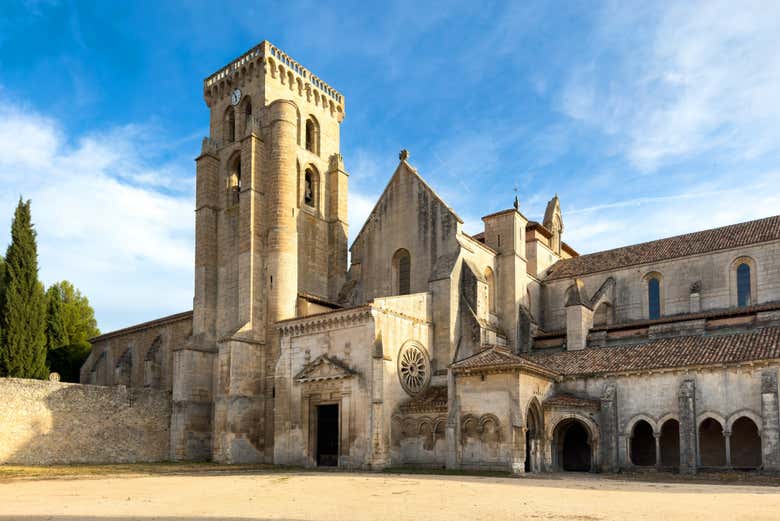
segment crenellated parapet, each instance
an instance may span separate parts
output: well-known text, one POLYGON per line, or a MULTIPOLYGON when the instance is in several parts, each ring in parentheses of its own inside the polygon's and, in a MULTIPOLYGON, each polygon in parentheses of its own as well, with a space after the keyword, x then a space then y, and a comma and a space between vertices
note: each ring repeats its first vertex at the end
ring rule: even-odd
POLYGON ((344 116, 344 96, 330 86, 283 51, 267 41, 264 41, 204 80, 204 98, 209 107, 216 101, 229 96, 232 90, 247 81, 263 76, 268 80, 278 81, 294 93, 321 108, 340 122, 344 116))

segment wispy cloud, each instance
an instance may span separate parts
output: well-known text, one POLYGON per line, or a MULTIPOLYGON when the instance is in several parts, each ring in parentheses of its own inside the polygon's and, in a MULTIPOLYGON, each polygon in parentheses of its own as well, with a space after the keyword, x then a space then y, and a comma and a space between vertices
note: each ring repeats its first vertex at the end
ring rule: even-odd
POLYGON ((62 279, 71 280, 88 296, 95 308, 100 328, 107 330, 191 307, 194 226, 191 175, 186 180, 180 177, 176 166, 158 160, 146 137, 153 130, 133 125, 80 136, 67 136, 58 122, 19 104, 0 98, 0 180, 11 189, 0 192, 0 242, 5 243, 13 209, 20 195, 33 200, 33 217, 38 233, 41 277, 47 283, 62 279))
POLYGON ((777 130, 780 119, 780 55, 777 51, 777 36, 780 32, 780 4, 773 2, 698 1, 666 4, 640 9, 624 3, 611 3, 602 11, 589 61, 574 68, 561 94, 561 107, 569 116, 601 130, 618 141, 622 151, 640 170, 651 171, 670 163, 706 154, 728 162, 755 158, 780 147, 780 134, 777 130))

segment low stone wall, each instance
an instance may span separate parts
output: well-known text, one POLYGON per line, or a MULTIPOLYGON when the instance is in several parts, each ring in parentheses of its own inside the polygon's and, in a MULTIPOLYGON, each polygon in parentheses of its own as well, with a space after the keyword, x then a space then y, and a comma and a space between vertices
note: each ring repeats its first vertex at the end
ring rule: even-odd
POLYGON ((35 380, 0 378, 0 463, 6 464, 111 463, 162 461, 169 459, 170 396, 166 391, 60 383, 35 380))

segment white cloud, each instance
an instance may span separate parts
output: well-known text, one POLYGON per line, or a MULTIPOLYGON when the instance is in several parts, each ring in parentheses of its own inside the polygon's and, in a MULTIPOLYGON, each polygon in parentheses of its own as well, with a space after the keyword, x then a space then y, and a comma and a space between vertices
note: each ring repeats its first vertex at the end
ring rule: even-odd
POLYGON ((63 279, 69 279, 91 299, 101 330, 108 330, 190 308, 192 303, 193 236, 194 226, 192 190, 192 176, 177 179, 179 168, 174 164, 159 162, 148 136, 156 130, 139 126, 117 127, 104 133, 81 136, 71 143, 57 122, 16 104, 0 99, 0 180, 11 189, 0 192, 0 244, 7 242, 11 216, 20 195, 32 199, 33 220, 38 233, 40 276, 46 284, 63 279))
POLYGON ((562 93, 561 106, 569 116, 599 128, 621 142, 625 155, 639 168, 649 171, 668 163, 707 153, 734 160, 755 158, 780 147, 780 135, 777 131, 780 114, 780 55, 777 51, 777 36, 780 32, 780 4, 776 2, 757 2, 699 1, 665 5, 663 10, 638 11, 622 3, 612 5, 603 12, 589 63, 576 67, 562 93))
POLYGON ((562 201, 565 227, 564 240, 582 253, 586 253, 732 224, 775 214, 780 206, 780 193, 777 189, 777 181, 780 177, 780 171, 769 170, 762 173, 753 173, 747 176, 750 181, 738 186, 733 183, 733 177, 727 177, 703 181, 686 190, 664 196, 641 197, 607 202, 582 208, 566 208, 566 200, 562 201))

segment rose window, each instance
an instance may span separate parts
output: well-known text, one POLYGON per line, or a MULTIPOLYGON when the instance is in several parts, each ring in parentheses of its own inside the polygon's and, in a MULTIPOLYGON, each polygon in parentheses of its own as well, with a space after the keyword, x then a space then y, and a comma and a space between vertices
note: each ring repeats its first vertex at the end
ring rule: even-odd
POLYGON ((413 344, 403 347, 399 355, 398 364, 398 370, 400 382, 403 388, 410 394, 417 394, 424 390, 429 382, 431 373, 429 360, 427 354, 419 347, 413 344))

